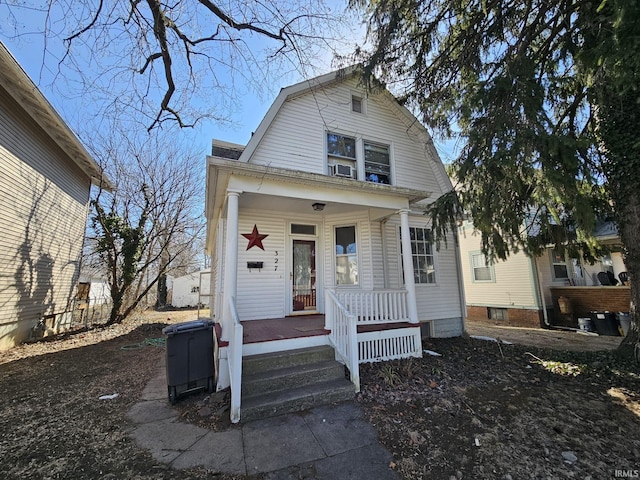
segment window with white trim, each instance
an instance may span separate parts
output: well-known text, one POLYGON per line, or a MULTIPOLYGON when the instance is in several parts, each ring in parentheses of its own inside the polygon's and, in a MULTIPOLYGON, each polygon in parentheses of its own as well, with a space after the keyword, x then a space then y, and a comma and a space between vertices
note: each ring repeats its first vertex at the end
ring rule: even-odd
POLYGON ((566 281, 573 285, 584 285, 583 270, 581 261, 579 257, 571 257, 560 252, 560 250, 554 248, 550 250, 551 266, 553 278, 554 281, 566 281))
POLYGON ((389 149, 389 145, 382 145, 366 141, 364 142, 365 180, 370 182, 391 185, 391 171, 389 149))
POLYGON ((358 139, 353 136, 327 131, 327 161, 328 175, 357 179, 359 170, 364 173, 364 181, 392 186, 391 149, 390 145, 362 139, 358 139))
POLYGON ((364 113, 364 107, 363 98, 360 96, 356 95, 352 95, 351 98, 351 108, 352 112, 359 113, 364 113))
POLYGON ((331 132, 327 132, 327 161, 330 175, 351 178, 357 178, 357 173, 356 138, 331 132))
POLYGON ((552 249, 550 254, 553 274, 553 278, 556 280, 563 280, 569 278, 569 274, 566 261, 564 254, 561 254, 557 249, 552 249))
MULTIPOLYGON (((416 227, 409 227, 410 239, 413 263, 414 280, 415 284, 436 284, 436 279, 435 270, 434 247, 431 238, 431 230, 426 228, 416 227)), ((402 242, 400 242, 401 260, 401 264, 403 267, 402 246, 402 242)), ((403 282, 404 280, 404 272, 403 274, 403 282)))
POLYGON ((358 258, 356 234, 356 226, 335 227, 335 256, 336 260, 335 267, 336 285, 358 285, 358 258))
POLYGON ((490 282, 495 281, 492 268, 487 261, 485 255, 479 252, 477 253, 471 253, 471 264, 473 275, 473 282, 490 282))

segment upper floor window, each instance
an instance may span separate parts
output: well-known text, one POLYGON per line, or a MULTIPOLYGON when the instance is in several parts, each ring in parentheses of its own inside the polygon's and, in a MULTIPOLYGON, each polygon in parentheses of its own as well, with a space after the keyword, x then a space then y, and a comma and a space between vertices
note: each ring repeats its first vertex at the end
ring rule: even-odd
POLYGON ((338 157, 353 160, 355 161, 356 157, 356 139, 348 136, 328 132, 327 137, 327 152, 330 157, 338 157))
POLYGON ((354 137, 331 132, 327 132, 327 163, 329 175, 356 179, 364 173, 364 179, 369 182, 388 185, 392 185, 391 176, 390 146, 368 141, 358 140, 354 137))
POLYGON ((327 159, 329 174, 340 177, 353 178, 357 178, 356 143, 356 138, 329 132, 327 134, 327 159))
POLYGON ((471 263, 473 274, 473 281, 475 282, 494 281, 493 273, 493 269, 488 263, 484 254, 480 253, 471 253, 471 263))
POLYGON ((364 113, 364 110, 363 101, 362 97, 356 95, 352 95, 351 100, 351 109, 353 112, 360 113, 364 113))
POLYGON ((377 144, 374 143, 364 142, 365 170, 365 179, 370 182, 384 184, 388 185, 391 184, 391 173, 389 151, 389 146, 377 144))

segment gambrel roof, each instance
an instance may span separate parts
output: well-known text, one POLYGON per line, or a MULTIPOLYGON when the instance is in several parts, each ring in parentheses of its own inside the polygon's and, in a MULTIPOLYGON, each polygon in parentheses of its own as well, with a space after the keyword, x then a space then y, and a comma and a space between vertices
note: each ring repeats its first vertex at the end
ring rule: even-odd
MULTIPOLYGON (((325 88, 333 84, 357 77, 361 71, 359 65, 354 65, 283 88, 269 109, 239 157, 239 162, 248 162, 263 139, 270 126, 286 101, 299 95, 325 88)), ((410 130, 421 139, 432 158, 438 160, 434 162, 434 174, 443 192, 451 190, 452 185, 433 143, 432 138, 424 126, 407 108, 400 104, 394 96, 384 87, 376 88, 373 93, 378 94, 402 122, 408 131, 410 130)))

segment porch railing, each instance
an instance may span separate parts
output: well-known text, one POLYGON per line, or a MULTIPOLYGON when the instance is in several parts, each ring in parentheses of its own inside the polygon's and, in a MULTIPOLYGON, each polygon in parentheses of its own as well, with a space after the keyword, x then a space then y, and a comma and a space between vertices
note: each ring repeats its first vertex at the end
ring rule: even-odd
POLYGON ((351 380, 354 384, 356 393, 360 391, 358 347, 356 317, 346 309, 334 292, 326 290, 326 315, 332 319, 331 331, 329 338, 338 355, 350 372, 351 380))
POLYGON ((232 321, 232 331, 229 337, 229 347, 228 360, 230 379, 231 400, 230 401, 230 418, 232 423, 238 423, 240 420, 241 396, 242 358, 243 334, 243 328, 240 323, 234 297, 229 297, 229 311, 232 321))
POLYGON ((404 290, 368 290, 348 291, 345 290, 341 291, 337 291, 336 295, 341 304, 350 312, 355 315, 358 325, 386 323, 392 323, 409 322, 409 318, 407 298, 407 292, 404 290))
MULTIPOLYGON (((422 356, 421 335, 419 328, 396 328, 357 332, 358 326, 409 322, 407 299, 407 292, 400 290, 345 290, 339 291, 327 290, 326 328, 332 331, 330 337, 337 351, 339 345, 347 345, 345 351, 350 355, 355 351, 355 358, 350 361, 360 363, 422 356), (356 338, 352 347, 352 337, 356 338)), ((354 369, 350 368, 346 359, 344 360, 353 376, 354 369)), ((345 354, 341 353, 343 359, 345 354)))

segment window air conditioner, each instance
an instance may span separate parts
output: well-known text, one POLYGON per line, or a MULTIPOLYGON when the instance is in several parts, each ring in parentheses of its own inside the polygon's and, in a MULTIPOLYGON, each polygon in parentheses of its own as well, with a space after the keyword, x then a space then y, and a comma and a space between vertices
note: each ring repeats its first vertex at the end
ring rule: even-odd
POLYGON ((349 165, 340 164, 336 164, 332 167, 334 167, 334 175, 337 176, 353 178, 352 170, 352 167, 349 165))

